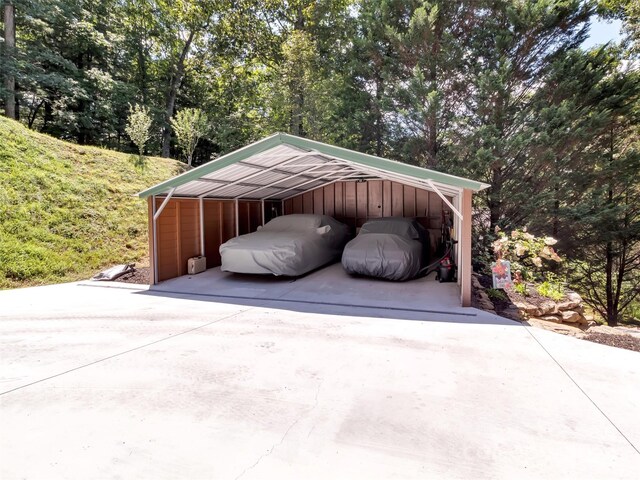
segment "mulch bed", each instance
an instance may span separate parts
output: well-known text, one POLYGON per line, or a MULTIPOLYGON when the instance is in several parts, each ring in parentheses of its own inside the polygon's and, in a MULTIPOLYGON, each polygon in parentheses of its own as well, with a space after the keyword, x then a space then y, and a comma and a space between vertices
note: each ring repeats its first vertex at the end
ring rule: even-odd
POLYGON ((114 281, 118 282, 137 284, 144 284, 149 285, 151 281, 151 274, 150 267, 136 267, 133 272, 122 276, 114 281))
POLYGON ((594 332, 592 333, 587 333, 583 338, 583 339, 597 343, 626 349, 638 352, 640 352, 640 338, 635 336, 629 335, 606 334, 598 332, 594 332))

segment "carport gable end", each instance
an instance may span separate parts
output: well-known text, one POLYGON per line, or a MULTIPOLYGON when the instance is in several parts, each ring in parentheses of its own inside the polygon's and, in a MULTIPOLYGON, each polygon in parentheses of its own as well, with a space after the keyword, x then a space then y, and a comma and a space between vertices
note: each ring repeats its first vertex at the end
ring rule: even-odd
POLYGON ((458 241, 456 255, 462 305, 469 306, 471 297, 471 203, 473 193, 489 187, 483 183, 286 134, 278 133, 242 148, 138 193, 149 202, 149 244, 154 283, 186 274, 187 260, 193 256, 206 255, 208 269, 220 265, 219 246, 232 237, 254 231, 275 215, 286 213, 318 213, 331 215, 355 228, 371 217, 400 215, 418 217, 429 227, 437 228, 436 220, 443 209, 453 212, 455 237, 458 241))

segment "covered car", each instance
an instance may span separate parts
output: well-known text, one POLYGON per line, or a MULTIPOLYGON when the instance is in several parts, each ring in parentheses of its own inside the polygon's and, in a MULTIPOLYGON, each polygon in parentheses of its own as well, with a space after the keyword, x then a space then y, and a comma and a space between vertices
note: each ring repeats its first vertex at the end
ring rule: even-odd
POLYGON ((428 259, 429 241, 424 228, 414 219, 398 217, 390 217, 368 221, 362 227, 358 235, 345 246, 342 257, 342 265, 349 274, 356 274, 398 281, 408 280, 416 277, 425 263, 428 259))
POLYGON ((349 230, 347 226, 329 216, 312 214, 292 214, 274 218, 256 232, 236 237, 220 245, 221 271, 252 274, 270 274, 280 276, 299 276, 334 261, 339 260, 343 248, 349 237, 349 230))

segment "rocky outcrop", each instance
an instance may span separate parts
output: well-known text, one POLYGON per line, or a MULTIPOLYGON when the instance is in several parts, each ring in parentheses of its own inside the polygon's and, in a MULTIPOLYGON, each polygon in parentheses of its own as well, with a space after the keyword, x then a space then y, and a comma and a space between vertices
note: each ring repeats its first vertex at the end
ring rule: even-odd
POLYGON ((520 310, 526 313, 528 319, 563 324, 569 324, 578 328, 586 327, 594 318, 584 315, 583 301, 579 294, 575 292, 568 292, 564 298, 556 302, 549 299, 539 304, 530 304, 525 301, 516 304, 520 310))
POLYGON ((474 293, 474 300, 475 306, 483 310, 495 313, 495 307, 493 303, 480 283, 476 275, 472 275, 472 286, 474 293))
MULTIPOLYGON (((541 296, 535 292, 534 286, 530 286, 529 291, 535 293, 530 296, 524 297, 512 291, 505 291, 511 303, 505 306, 502 301, 497 313, 502 316, 519 321, 529 320, 539 323, 544 323, 560 325, 564 325, 571 329, 585 329, 594 318, 584 313, 583 300, 578 293, 570 291, 561 299, 557 301, 541 296)), ((472 285, 474 293, 474 306, 492 313, 496 312, 496 307, 483 287, 475 273, 472 277, 472 285)))

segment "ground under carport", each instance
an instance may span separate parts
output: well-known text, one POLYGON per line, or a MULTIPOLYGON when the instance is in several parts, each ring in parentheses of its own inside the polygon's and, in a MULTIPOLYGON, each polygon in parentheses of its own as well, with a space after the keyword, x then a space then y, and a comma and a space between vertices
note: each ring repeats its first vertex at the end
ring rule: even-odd
POLYGON ((445 312, 464 313, 460 306, 460 290, 456 283, 439 283, 435 278, 435 272, 425 277, 403 282, 395 282, 347 274, 340 263, 335 263, 296 278, 259 275, 246 275, 222 272, 219 267, 209 269, 197 275, 187 275, 167 280, 150 288, 156 292, 204 295, 218 301, 273 300, 277 303, 298 304, 323 304, 337 306, 373 306, 381 309, 404 310, 412 310, 432 313, 445 312))
POLYGON ((135 289, 65 285, 0 292, 1 371, 0 420, 0 478, 461 478, 636 478, 640 467, 639 354, 532 329, 489 315, 443 315, 309 304, 263 303, 244 304, 135 289))

